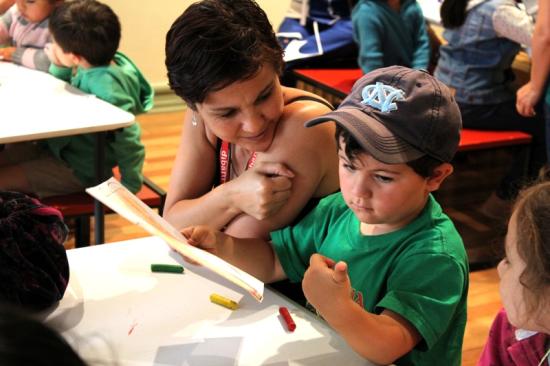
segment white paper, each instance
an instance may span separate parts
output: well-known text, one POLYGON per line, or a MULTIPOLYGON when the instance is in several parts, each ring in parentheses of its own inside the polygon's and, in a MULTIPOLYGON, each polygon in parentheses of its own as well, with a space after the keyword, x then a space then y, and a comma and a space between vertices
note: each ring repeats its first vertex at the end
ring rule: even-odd
POLYGON ((163 239, 168 245, 181 254, 208 268, 246 290, 257 300, 261 302, 263 298, 264 283, 245 272, 210 253, 190 245, 181 233, 124 187, 116 178, 111 178, 97 186, 85 189, 89 194, 131 222, 141 226, 148 232, 163 239))

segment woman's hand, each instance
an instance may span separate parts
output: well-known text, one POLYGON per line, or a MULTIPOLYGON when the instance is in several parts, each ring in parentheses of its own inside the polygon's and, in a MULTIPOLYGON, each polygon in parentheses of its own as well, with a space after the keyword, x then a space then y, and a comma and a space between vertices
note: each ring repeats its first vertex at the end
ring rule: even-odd
POLYGON ((518 88, 516 99, 516 108, 519 114, 526 117, 531 117, 535 116, 535 106, 538 102, 541 96, 541 93, 535 90, 532 86, 531 82, 528 82, 519 89, 518 88))
POLYGON ((279 163, 260 162, 252 168, 246 171, 237 178, 227 183, 231 187, 230 193, 233 206, 237 207, 240 211, 259 220, 267 218, 277 212, 288 200, 291 194, 292 180, 294 173, 283 164, 279 163))
POLYGON ((329 320, 327 315, 340 312, 343 306, 347 306, 352 299, 351 294, 352 289, 347 271, 347 264, 341 261, 336 263, 331 259, 318 254, 313 254, 310 258, 310 266, 306 271, 302 283, 302 287, 306 298, 325 319, 329 320))

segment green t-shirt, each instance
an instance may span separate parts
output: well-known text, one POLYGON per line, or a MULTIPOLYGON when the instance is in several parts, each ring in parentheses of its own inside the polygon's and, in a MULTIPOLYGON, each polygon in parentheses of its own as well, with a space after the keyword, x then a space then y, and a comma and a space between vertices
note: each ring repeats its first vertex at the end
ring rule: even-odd
POLYGON ((442 211, 440 206, 431 195, 423 211, 416 219, 401 230, 377 236, 365 236, 360 233, 360 222, 344 201, 340 192, 324 198, 313 211, 295 226, 282 229, 271 233, 272 244, 286 274, 291 281, 297 282, 302 280, 312 254, 319 253, 334 260, 347 262, 354 300, 363 306, 365 310, 378 314, 387 309, 398 313, 414 325, 424 339, 408 354, 396 361, 396 365, 460 365, 463 336, 466 322, 466 303, 468 287, 468 265, 466 253, 461 239, 452 222, 442 211))

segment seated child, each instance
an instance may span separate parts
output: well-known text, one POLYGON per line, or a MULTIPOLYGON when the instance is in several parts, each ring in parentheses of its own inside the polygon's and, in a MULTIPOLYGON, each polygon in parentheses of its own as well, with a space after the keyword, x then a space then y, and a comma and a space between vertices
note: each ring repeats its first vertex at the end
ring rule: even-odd
POLYGON ((550 232, 548 224, 550 217, 550 182, 546 181, 532 186, 520 192, 509 221, 505 244, 506 257, 497 265, 500 279, 500 292, 504 309, 499 312, 492 325, 487 342, 478 363, 479 366, 508 365, 534 366, 549 365, 550 341, 550 232))
POLYGON ((17 192, 0 191, 0 303, 6 303, 18 307, 28 308, 32 310, 40 310, 48 307, 60 300, 63 296, 69 280, 69 267, 64 245, 68 231, 58 210, 44 205, 35 199, 17 192))
MULTIPOLYGON (((53 63, 49 71, 54 75, 68 81, 74 86, 82 90, 134 114, 145 112, 153 106, 153 90, 136 66, 124 54, 117 52, 120 38, 120 25, 117 15, 106 5, 93 0, 77 0, 65 3, 56 8, 50 18, 50 28, 53 42, 49 52, 53 63)), ((0 154, 0 182, 0 188, 30 192, 42 197, 81 191, 86 187, 96 184, 94 169, 94 134, 84 134, 43 140, 36 143, 24 143, 9 145, 0 154)), ((105 152, 105 169, 104 176, 111 176, 113 167, 118 165, 124 185, 132 192, 138 192, 142 184, 142 170, 145 154, 144 148, 140 140, 141 130, 137 123, 128 127, 115 131, 109 135, 107 148, 105 152)))
POLYGON ((303 219, 295 225, 271 233, 271 243, 260 239, 237 239, 203 226, 185 228, 182 232, 191 244, 212 252, 266 282, 272 282, 286 277, 295 282, 300 281, 309 304, 360 354, 371 361, 382 364, 433 365, 460 365, 463 335, 466 322, 466 303, 468 284, 468 264, 463 243, 452 223, 431 194, 452 171, 451 161, 458 147, 461 122, 459 110, 448 88, 423 71, 395 66, 368 73, 356 82, 351 93, 337 110, 305 123, 310 126, 329 121, 336 121, 341 192, 326 197, 303 219))
POLYGON ((0 60, 11 61, 29 68, 47 71, 50 65, 50 61, 44 52, 44 48, 50 40, 50 34, 48 28, 48 18, 53 10, 63 1, 61 0, 18 0, 7 12, 0 16, 0 60))
POLYGON ((394 65, 398 65, 427 70, 430 59, 430 47, 429 38, 422 10, 415 0, 360 0, 353 10, 352 17, 354 37, 359 46, 359 54, 358 63, 365 74, 375 69, 394 65))

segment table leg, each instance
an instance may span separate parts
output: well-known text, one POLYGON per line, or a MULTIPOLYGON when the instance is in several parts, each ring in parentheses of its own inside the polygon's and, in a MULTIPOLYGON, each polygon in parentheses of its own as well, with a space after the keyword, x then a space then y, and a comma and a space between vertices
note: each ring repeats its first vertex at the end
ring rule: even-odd
MULTIPOLYGON (((94 157, 96 184, 102 183, 106 178, 103 173, 104 172, 105 156, 105 132, 96 132, 95 147, 95 157, 94 157)), ((94 199, 94 227, 95 244, 100 244, 104 243, 104 208, 102 203, 96 199, 94 199)))

